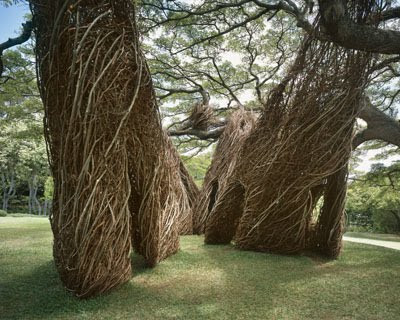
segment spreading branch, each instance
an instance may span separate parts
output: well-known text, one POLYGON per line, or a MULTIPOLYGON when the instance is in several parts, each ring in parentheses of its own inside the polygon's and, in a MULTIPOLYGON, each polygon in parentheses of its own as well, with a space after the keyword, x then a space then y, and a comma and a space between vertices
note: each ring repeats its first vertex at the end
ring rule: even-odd
POLYGON ((22 24, 23 29, 21 35, 15 38, 10 38, 6 41, 0 44, 0 78, 2 75, 4 70, 4 66, 2 60, 2 58, 4 50, 8 49, 14 46, 19 45, 29 40, 30 37, 33 29, 33 25, 32 21, 28 21, 22 24))
POLYGON ((221 135, 225 127, 224 126, 210 131, 204 130, 189 129, 183 130, 171 130, 167 133, 171 136, 185 136, 189 135, 194 136, 202 140, 211 140, 209 139, 217 140, 221 135))
POLYGON ((400 123, 395 119, 387 115, 372 104, 368 98, 365 98, 365 102, 360 114, 359 117, 367 123, 367 127, 363 130, 357 133, 353 139, 353 149, 357 148, 358 146, 367 141, 374 140, 382 140, 389 143, 394 145, 400 147, 400 123))

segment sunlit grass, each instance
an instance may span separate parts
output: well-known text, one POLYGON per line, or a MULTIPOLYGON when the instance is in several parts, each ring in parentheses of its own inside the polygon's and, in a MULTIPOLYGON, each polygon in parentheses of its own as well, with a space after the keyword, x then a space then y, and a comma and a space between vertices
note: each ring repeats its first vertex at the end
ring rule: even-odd
POLYGON ((230 246, 204 246, 202 237, 188 236, 182 238, 180 252, 153 269, 146 269, 138 256, 133 258, 134 276, 131 281, 108 294, 89 300, 78 300, 65 290, 59 280, 52 261, 52 237, 47 218, 0 218, 0 319, 399 319, 400 309, 400 251, 350 243, 346 243, 344 253, 337 261, 314 260, 307 257, 271 255, 237 250, 230 246))

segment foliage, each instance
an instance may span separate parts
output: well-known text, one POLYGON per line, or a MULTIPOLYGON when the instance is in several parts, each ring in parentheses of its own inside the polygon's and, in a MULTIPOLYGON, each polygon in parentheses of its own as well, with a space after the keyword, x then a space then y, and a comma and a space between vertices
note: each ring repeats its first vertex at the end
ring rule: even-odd
POLYGON ((49 177, 46 178, 44 189, 44 198, 48 200, 49 200, 53 199, 54 187, 54 183, 53 178, 49 176, 49 177))
POLYGON ((0 5, 7 7, 8 7, 19 2, 19 0, 1 0, 0 3, 0 5))
POLYGON ((3 57, 4 67, 4 72, 0 82, 0 129, 2 133, 0 139, 0 173, 5 181, 0 187, 3 196, 7 191, 10 202, 17 207, 31 205, 35 202, 36 211, 40 211, 40 204, 37 199, 41 194, 48 171, 47 157, 43 133, 43 125, 42 121, 43 115, 42 106, 36 83, 36 77, 34 65, 33 45, 29 44, 5 52, 3 57), (16 203, 12 200, 17 190, 16 197, 25 203, 16 203))
MULTIPOLYGON (((304 30, 309 32, 319 4, 313 1, 278 1, 271 3, 256 1, 241 1, 217 2, 209 0, 202 1, 160 0, 141 0, 139 13, 146 53, 167 124, 181 125, 182 120, 196 103, 210 103, 218 116, 225 117, 227 109, 243 105, 254 110, 259 110, 273 85, 280 79, 298 49, 299 40, 304 30), (205 92, 208 96, 204 100, 205 92)), ((399 80, 400 70, 399 57, 376 56, 376 62, 371 71, 371 83, 368 89, 368 95, 374 106, 393 118, 398 118, 398 104, 400 100, 399 80)), ((190 151, 194 148, 204 148, 208 145, 200 142, 195 135, 178 136, 176 143, 180 146, 188 145, 190 151)), ((378 11, 396 4, 392 0, 391 1, 369 2, 373 9, 378 11)), ((399 31, 399 22, 387 22, 385 26, 399 31)), ((180 150, 187 153, 187 147, 180 150)), ((359 130, 366 129, 361 124, 359 130)))
POLYGON ((7 212, 3 210, 0 209, 0 217, 6 217, 7 216, 7 212))
POLYGON ((200 186, 202 185, 205 175, 209 166, 211 162, 211 156, 212 158, 211 152, 205 152, 194 157, 184 156, 182 156, 182 159, 186 166, 189 172, 194 179, 197 185, 200 186))
POLYGON ((400 232, 400 201, 399 197, 400 185, 400 162, 397 162, 387 167, 381 164, 374 165, 369 173, 354 178, 348 189, 347 214, 350 225, 354 225, 378 232, 383 232, 387 233, 394 232, 400 232))
MULTIPOLYGON (((241 10, 233 8, 205 16, 195 16, 184 22, 173 20, 181 14, 169 12, 171 21, 164 23, 159 22, 162 13, 158 6, 161 2, 157 0, 145 1, 140 8, 140 18, 144 40, 146 57, 149 63, 165 121, 171 128, 179 127, 196 104, 200 103, 212 106, 216 116, 221 119, 226 117, 228 110, 243 106, 248 109, 260 109, 269 91, 282 76, 284 64, 292 59, 298 47, 301 32, 295 25, 292 19, 286 15, 279 13, 269 22, 268 15, 253 20, 222 37, 216 36, 220 28, 235 24, 238 20, 245 19, 246 14, 254 13, 254 7, 251 3, 241 10)), ((175 137, 175 142, 182 152, 189 155, 192 150, 197 148, 204 149, 210 145, 210 140, 202 141, 186 136, 175 137)), ((195 10, 195 4, 173 2, 169 5, 195 10)), ((205 1, 201 9, 205 10, 214 6, 213 2, 205 1)))

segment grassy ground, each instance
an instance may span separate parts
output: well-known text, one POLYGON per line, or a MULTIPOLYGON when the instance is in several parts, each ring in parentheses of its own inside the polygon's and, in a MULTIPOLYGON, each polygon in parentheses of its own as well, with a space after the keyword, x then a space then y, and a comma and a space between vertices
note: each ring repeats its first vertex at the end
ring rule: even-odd
POLYGON ((347 243, 340 259, 333 261, 313 260, 307 257, 280 256, 234 250, 233 246, 204 246, 202 237, 194 236, 183 237, 180 252, 153 269, 145 269, 135 256, 134 263, 134 276, 131 281, 108 294, 89 300, 77 300, 62 287, 52 262, 51 247, 52 238, 47 218, 0 218, 0 319, 195 319, 400 319, 400 252, 388 249, 351 243, 347 243))
POLYGON ((391 241, 400 242, 400 235, 394 234, 378 234, 374 233, 358 232, 348 232, 344 235, 351 237, 361 238, 377 240, 391 241))

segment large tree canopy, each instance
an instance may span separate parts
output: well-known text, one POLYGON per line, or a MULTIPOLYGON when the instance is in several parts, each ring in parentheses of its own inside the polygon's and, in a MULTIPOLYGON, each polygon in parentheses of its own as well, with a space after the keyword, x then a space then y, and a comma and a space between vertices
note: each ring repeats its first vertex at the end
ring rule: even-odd
MULTIPOLYGON (((153 0, 142 2, 141 10, 142 28, 155 41, 147 41, 147 54, 161 101, 165 101, 168 106, 166 116, 173 116, 186 113, 197 103, 205 105, 212 104, 217 120, 228 110, 243 105, 254 110, 259 109, 272 86, 281 77, 286 66, 293 58, 293 53, 298 50, 298 41, 303 31, 312 34, 322 41, 332 41, 349 48, 355 48, 337 40, 332 33, 333 27, 328 17, 336 17, 340 13, 342 18, 334 21, 349 34, 361 41, 357 30, 361 28, 374 50, 366 46, 357 49, 382 53, 371 71, 372 81, 365 101, 359 102, 365 107, 358 117, 367 122, 367 127, 362 127, 354 142, 354 148, 366 141, 379 139, 399 147, 400 124, 396 121, 398 95, 399 55, 385 48, 398 46, 398 42, 390 37, 381 37, 380 33, 397 34, 398 30, 396 1, 367 1, 351 2, 358 6, 369 3, 371 11, 359 17, 349 15, 347 7, 348 1, 284 1, 268 2, 253 0, 221 2, 207 1, 198 2, 153 0), (316 25, 312 21, 318 13, 322 17, 316 25), (382 41, 386 41, 389 45, 382 47, 382 41)), ((175 125, 171 126, 170 134, 182 142, 193 146, 193 140, 214 141, 220 136, 225 121, 213 121, 205 131, 190 127, 179 115, 175 125)))
MULTIPOLYGON (((207 105, 210 101, 217 101, 216 116, 224 116, 227 109, 244 104, 257 108, 271 87, 271 83, 282 75, 281 71, 298 47, 299 29, 315 35, 322 41, 333 41, 344 47, 384 54, 375 68, 375 75, 381 82, 390 83, 390 88, 381 91, 380 97, 370 96, 360 117, 369 125, 354 139, 354 148, 366 141, 378 139, 399 146, 400 123, 389 119, 397 114, 390 108, 397 100, 399 90, 395 90, 398 75, 399 47, 399 34, 398 21, 400 9, 399 1, 359 0, 356 5, 370 3, 372 10, 364 17, 350 16, 347 7, 349 0, 326 1, 298 0, 286 0, 267 2, 256 0, 239 0, 226 2, 202 1, 182 1, 146 0, 139 3, 142 31, 148 40, 146 49, 156 87, 159 91, 159 97, 169 105, 175 102, 175 108, 166 108, 165 115, 181 118, 198 101, 207 105), (320 23, 314 26, 312 22, 317 13, 321 16, 320 23), (255 99, 253 104, 248 99, 250 90, 255 99)), ((170 132, 188 151, 197 146, 206 146, 218 139, 225 122, 214 121, 210 127, 200 131, 187 126, 172 126, 170 132)), ((33 24, 29 21, 24 24, 20 36, 0 44, 0 57, 5 50, 29 39, 33 24)), ((3 0, 2 5, 9 6, 19 1, 3 0)))

